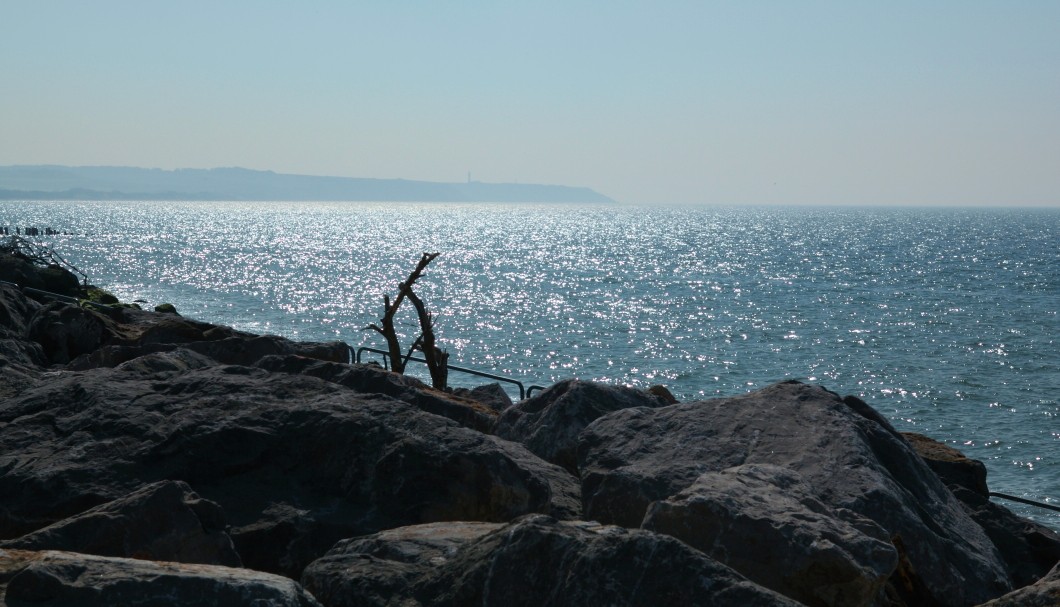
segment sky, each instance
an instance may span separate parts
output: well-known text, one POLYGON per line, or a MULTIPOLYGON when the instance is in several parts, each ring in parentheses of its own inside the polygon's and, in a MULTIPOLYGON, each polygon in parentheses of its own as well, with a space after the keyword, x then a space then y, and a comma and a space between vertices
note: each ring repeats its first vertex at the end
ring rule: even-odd
POLYGON ((286 173, 446 181, 519 182, 585 186, 627 203, 1060 206, 1060 2, 1052 1, 706 1, 287 1, 0 0, 0 165, 51 164, 184 168, 241 167, 286 173))

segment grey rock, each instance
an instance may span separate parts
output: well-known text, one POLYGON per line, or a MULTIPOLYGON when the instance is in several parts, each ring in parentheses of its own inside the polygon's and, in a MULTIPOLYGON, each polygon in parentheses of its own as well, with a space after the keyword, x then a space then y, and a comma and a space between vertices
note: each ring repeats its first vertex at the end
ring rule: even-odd
POLYGON ((511 398, 501 385, 497 382, 478 386, 471 389, 463 388, 454 388, 451 393, 456 396, 466 398, 479 403, 485 405, 495 412, 500 412, 510 407, 514 404, 511 398))
POLYGON ((55 551, 34 552, 17 550, 0 550, 0 584, 7 583, 2 603, 12 607, 27 605, 51 606, 110 607, 117 605, 171 605, 212 607, 216 605, 258 607, 319 607, 319 603, 297 583, 287 578, 255 571, 211 565, 158 562, 55 551))
POLYGON ((975 492, 984 497, 988 497, 989 491, 987 484, 987 473, 985 465, 980 461, 966 457, 962 452, 945 444, 920 434, 907 432, 901 434, 928 465, 942 480, 947 485, 956 485, 975 492))
POLYGON ((104 342, 106 324, 101 315, 88 309, 63 303, 53 302, 38 310, 30 322, 28 333, 30 339, 40 344, 49 361, 54 364, 64 364, 81 355, 94 351, 104 342))
POLYGON ((1033 583, 1047 574, 1060 559, 1060 534, 1049 528, 1018 516, 1000 504, 990 501, 986 477, 986 469, 982 462, 967 457, 958 450, 928 437, 912 433, 902 433, 917 452, 962 503, 973 520, 981 526, 998 549, 1014 586, 1019 587, 1033 583))
POLYGON ((883 529, 871 521, 849 511, 831 509, 813 497, 798 475, 786 469, 762 464, 750 464, 701 475, 692 485, 676 495, 650 505, 642 528, 673 536, 727 565, 756 583, 811 606, 828 607, 871 605, 896 567, 899 556, 883 529))
POLYGON ((544 462, 519 445, 488 436, 390 397, 358 394, 346 387, 307 376, 270 373, 258 368, 220 365, 183 369, 178 364, 159 375, 157 365, 61 373, 0 404, 0 538, 15 538, 119 497, 145 484, 167 479, 181 479, 203 497, 221 505, 232 525, 230 534, 246 566, 297 577, 304 566, 340 539, 392 527, 442 520, 504 521, 529 512, 549 513, 565 519, 577 516, 581 505, 577 480, 560 468, 544 462))
POLYGON ((30 321, 42 305, 34 300, 24 296, 18 288, 7 284, 0 283, 0 337, 11 337, 26 338, 30 321))
POLYGON ((304 375, 319 378, 348 388, 361 394, 380 394, 389 396, 413 405, 426 412, 443 416, 480 432, 488 432, 496 421, 496 411, 476 400, 446 393, 428 386, 416 378, 391 372, 372 364, 360 364, 348 365, 316 360, 297 356, 267 356, 258 361, 256 365, 271 372, 304 375))
POLYGON ((468 522, 444 522, 401 527, 366 536, 340 541, 324 556, 310 564, 303 573, 302 584, 329 607, 344 605, 399 605, 406 601, 412 603, 411 592, 413 586, 430 574, 432 569, 444 566, 463 547, 504 526, 500 523, 468 522))
POLYGON ((609 605, 794 606, 798 603, 750 582, 732 570, 671 537, 640 530, 630 530, 588 522, 562 522, 543 515, 531 515, 502 526, 457 524, 394 530, 341 543, 306 570, 302 583, 328 607, 387 605, 419 605, 423 607, 450 605, 499 605, 524 606, 609 605))
POLYGON ((1008 509, 971 490, 958 486, 952 486, 953 493, 962 502, 969 514, 984 530, 998 549, 1015 587, 1021 587, 1035 582, 1047 574, 1060 560, 1060 533, 1035 522, 1018 516, 1008 509))
POLYGON ((982 607, 1057 607, 1060 603, 1060 565, 1057 565, 1044 577, 1034 584, 1024 587, 982 605, 982 607))
POLYGON ((639 407, 658 407, 668 404, 662 398, 632 388, 612 386, 570 379, 559 382, 540 394, 504 410, 497 421, 494 431, 500 437, 524 444, 533 452, 547 461, 557 464, 577 475, 577 443, 580 432, 593 421, 602 416, 620 409, 639 407))
POLYGON ((889 423, 862 401, 796 382, 786 382, 737 397, 682 404, 655 409, 637 408, 620 410, 596 420, 581 433, 578 451, 585 517, 630 527, 639 526, 649 505, 688 488, 701 474, 751 463, 773 464, 795 470, 813 490, 813 497, 830 507, 850 510, 874 521, 890 535, 900 554, 900 564, 885 590, 908 604, 966 605, 989 600, 1012 589, 1012 584, 996 547, 941 481, 889 423))
POLYGON ((78 278, 67 270, 57 265, 40 266, 16 255, 0 254, 0 280, 15 283, 23 287, 29 287, 73 297, 77 297, 80 292, 80 284, 78 278))
POLYGON ((13 548, 27 550, 58 550, 103 556, 125 557, 150 560, 223 565, 237 567, 243 565, 229 537, 225 532, 226 523, 223 512, 217 504, 201 498, 184 483, 177 481, 161 481, 141 488, 127 495, 21 537, 0 542, 0 548, 13 548))

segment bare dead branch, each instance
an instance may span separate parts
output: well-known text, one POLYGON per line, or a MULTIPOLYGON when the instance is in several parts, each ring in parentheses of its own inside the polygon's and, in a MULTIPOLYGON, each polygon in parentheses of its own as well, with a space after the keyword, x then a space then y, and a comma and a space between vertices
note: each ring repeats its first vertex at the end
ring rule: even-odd
MULTIPOLYGON (((384 314, 380 321, 381 326, 372 324, 365 328, 374 330, 382 334, 387 344, 387 349, 391 362, 391 368, 398 373, 403 373, 407 362, 407 358, 402 358, 400 343, 398 339, 394 322, 394 317, 406 297, 412 300, 418 311, 423 305, 422 301, 413 293, 412 288, 415 283, 422 275, 427 267, 440 253, 423 253, 417 265, 405 281, 398 284, 398 293, 392 301, 388 295, 384 295, 384 314)), ((439 360, 437 355, 428 355, 426 349, 436 350, 433 330, 429 315, 420 314, 420 322, 423 329, 424 335, 430 334, 430 348, 425 348, 425 354, 432 377, 432 383, 437 383, 436 378, 435 363, 429 362, 439 360)), ((443 381, 442 386, 444 389, 444 375, 440 375, 443 381)), ((415 343, 412 349, 416 347, 415 343)))

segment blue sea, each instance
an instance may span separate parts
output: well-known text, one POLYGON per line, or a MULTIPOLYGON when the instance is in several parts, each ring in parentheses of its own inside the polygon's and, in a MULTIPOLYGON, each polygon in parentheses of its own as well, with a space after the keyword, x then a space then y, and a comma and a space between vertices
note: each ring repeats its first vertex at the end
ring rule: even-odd
MULTIPOLYGON (((540 385, 571 377, 644 387, 663 383, 682 401, 734 395, 792 377, 865 399, 903 431, 919 432, 944 441, 987 463, 991 490, 1060 505, 1060 210, 861 208, 762 208, 406 203, 0 202, 0 225, 48 227, 73 234, 42 238, 96 283, 127 301, 172 302, 182 314, 211 322, 303 340, 344 340, 352 346, 383 347, 379 335, 362 329, 382 315, 383 294, 393 293, 424 252, 441 252, 416 288, 437 317, 437 330, 451 363, 540 385)), ((1006 502, 1017 512, 1060 529, 1060 513, 1006 502)), ((398 322, 408 344, 418 333, 411 307, 398 322)), ((453 373, 451 384, 475 386, 481 380, 453 373)))

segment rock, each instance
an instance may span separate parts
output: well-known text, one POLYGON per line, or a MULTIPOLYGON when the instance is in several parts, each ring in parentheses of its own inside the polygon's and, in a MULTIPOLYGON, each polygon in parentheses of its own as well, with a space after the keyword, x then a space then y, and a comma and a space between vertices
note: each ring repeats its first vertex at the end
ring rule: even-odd
POLYGON ((42 305, 34 300, 24 296, 18 288, 7 284, 0 284, 0 337, 17 338, 23 338, 27 337, 30 321, 42 305))
POLYGON ((499 383, 495 382, 490 384, 481 385, 472 389, 460 388, 454 388, 451 393, 455 396, 471 400, 489 407, 493 412, 499 412, 504 410, 513 405, 512 399, 499 383))
POLYGON ((546 516, 531 515, 502 526, 456 524, 393 530, 341 543, 306 570, 302 584, 329 607, 384 605, 419 605, 423 607, 450 605, 645 605, 794 606, 798 603, 754 584, 700 552, 668 536, 586 522, 560 522, 546 516))
POLYGON ((174 305, 170 303, 163 303, 154 307, 154 311, 160 313, 164 313, 168 314, 179 315, 174 305))
POLYGON ((65 372, 0 403, 0 538, 18 537, 135 490, 144 484, 172 478, 184 481, 202 497, 220 504, 232 525, 230 534, 247 567, 298 577, 303 567, 340 539, 392 527, 443 520, 505 521, 529 512, 549 513, 564 519, 578 516, 580 505, 577 480, 561 469, 543 462, 521 446, 474 431, 400 401, 380 395, 366 395, 314 377, 267 372, 258 368, 218 365, 184 369, 178 364, 159 374, 157 366, 128 364, 121 368, 65 372))
POLYGON ((999 596, 1013 587, 995 545, 912 448, 879 414, 857 398, 842 398, 819 387, 788 381, 737 397, 674 405, 655 409, 639 408, 623 409, 597 419, 581 433, 578 452, 585 517, 629 527, 640 526, 650 503, 665 499, 691 486, 702 474, 751 463, 768 464, 789 468, 800 475, 815 497, 830 508, 850 510, 875 522, 886 531, 900 552, 900 565, 884 590, 908 604, 970 605, 999 596))
POLYGON ((16 539, 0 542, 0 547, 28 550, 58 550, 103 556, 125 557, 150 560, 223 565, 237 567, 243 565, 226 532, 224 513, 217 504, 201 498, 184 483, 177 481, 161 481, 141 488, 125 496, 16 539))
POLYGON ((676 404, 679 402, 669 389, 662 385, 651 385, 646 391, 646 392, 662 399, 665 404, 676 404))
POLYGON ((323 343, 304 343, 294 342, 278 336, 252 336, 248 337, 240 335, 217 340, 191 342, 182 346, 205 355, 223 364, 240 365, 252 365, 266 356, 279 355, 295 355, 338 363, 346 363, 349 359, 348 346, 342 341, 323 343))
POLYGON ((593 421, 602 416, 620 409, 639 407, 651 408, 666 405, 664 400, 631 388, 610 386, 571 379, 559 382, 538 395, 503 411, 494 428, 494 432, 500 437, 524 444, 533 452, 547 461, 562 466, 577 476, 577 443, 580 432, 593 421))
POLYGON ((1055 607, 1060 605, 1060 565, 1057 565, 1043 578, 1030 586, 1026 586, 982 605, 982 607, 1055 607))
POLYGON ((813 497, 798 475, 786 469, 768 465, 750 464, 701 475, 691 486, 674 496, 650 505, 642 528, 673 536, 727 565, 752 581, 810 606, 830 607, 871 605, 897 565, 898 556, 886 533, 878 525, 850 511, 832 509, 813 497))
POLYGON ((38 266, 23 258, 6 254, 0 254, 0 280, 15 283, 22 287, 27 287, 46 291, 70 297, 77 297, 80 293, 80 285, 76 276, 58 265, 38 266))
POLYGON ((1060 560, 1060 533, 1027 519, 1018 516, 1003 506, 994 502, 974 491, 958 486, 952 486, 953 493, 963 504, 972 518, 982 527, 999 551, 1008 573, 1016 588, 1033 583, 1048 573, 1060 560))
POLYGON ((301 583, 328 607, 347 605, 382 605, 397 604, 404 599, 410 600, 412 586, 428 576, 430 569, 443 566, 462 548, 485 535, 505 526, 501 523, 467 522, 444 522, 401 527, 366 536, 340 541, 324 556, 309 565, 303 575, 301 583))
POLYGON ((981 462, 967 457, 960 451, 945 444, 920 434, 907 432, 901 434, 928 465, 942 480, 946 485, 957 485, 975 492, 984 497, 989 497, 989 490, 987 486, 987 473, 985 465, 981 462))
POLYGON ((980 525, 997 548, 1015 587, 1020 587, 1033 583, 1047 574, 1060 559, 1060 534, 1049 528, 1018 516, 1003 506, 989 500, 985 466, 980 461, 968 458, 958 450, 925 436, 912 433, 902 433, 917 452, 958 498, 974 521, 980 525))
POLYGON ((57 302, 53 302, 38 310, 30 322, 27 337, 40 344, 49 361, 54 364, 64 364, 81 355, 94 351, 102 344, 105 334, 106 324, 101 315, 88 309, 57 302))
POLYGON ((84 299, 93 302, 105 305, 114 305, 120 303, 119 299, 111 293, 103 289, 96 287, 90 287, 85 290, 84 299))
POLYGON ((349 388, 362 394, 383 394, 413 405, 426 412, 443 416, 475 430, 487 432, 493 427, 496 418, 493 410, 479 402, 437 390, 412 377, 391 372, 371 364, 336 364, 294 356, 269 356, 261 359, 256 365, 271 372, 296 374, 314 377, 349 388))
POLYGON ((141 355, 115 365, 116 370, 138 377, 157 377, 178 375, 186 371, 194 369, 201 369, 217 365, 217 362, 206 356, 185 348, 178 348, 173 350, 167 350, 141 355))
MULTIPOLYGON (((15 397, 27 391, 40 383, 42 373, 22 365, 13 364, 6 360, 0 359, 0 400, 15 397)), ((3 341, 0 341, 0 357, 4 357, 5 353, 3 341)))
POLYGON ((4 603, 13 607, 17 605, 108 607, 116 605, 171 605, 212 607, 217 605, 257 607, 319 607, 319 603, 295 582, 287 578, 255 571, 210 565, 158 562, 53 551, 34 552, 17 550, 0 550, 0 581, 6 581, 4 603))

